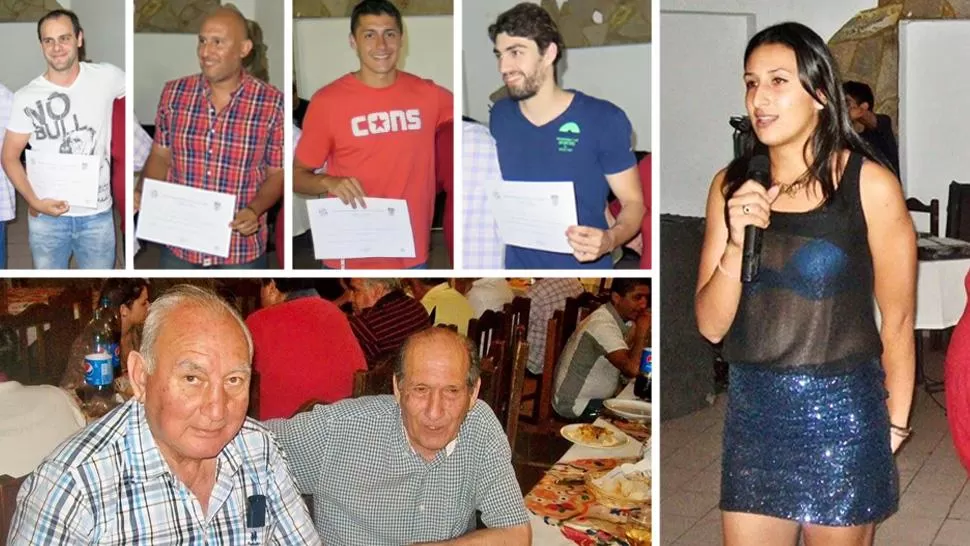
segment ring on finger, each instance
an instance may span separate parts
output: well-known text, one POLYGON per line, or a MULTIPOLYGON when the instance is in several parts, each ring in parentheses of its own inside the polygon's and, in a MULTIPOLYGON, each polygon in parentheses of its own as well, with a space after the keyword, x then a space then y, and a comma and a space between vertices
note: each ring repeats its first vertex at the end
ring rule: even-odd
POLYGON ((744 215, 748 215, 750 213, 750 209, 749 205, 745 205, 742 207, 742 211, 744 215))

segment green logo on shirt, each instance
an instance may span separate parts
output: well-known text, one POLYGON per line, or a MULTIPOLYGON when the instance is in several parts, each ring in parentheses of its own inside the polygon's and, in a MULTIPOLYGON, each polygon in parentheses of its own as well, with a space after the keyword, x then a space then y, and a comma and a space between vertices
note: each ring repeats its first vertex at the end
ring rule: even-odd
POLYGON ((559 127, 559 136, 557 138, 558 151, 562 152, 572 152, 579 141, 580 127, 574 122, 568 122, 559 127))

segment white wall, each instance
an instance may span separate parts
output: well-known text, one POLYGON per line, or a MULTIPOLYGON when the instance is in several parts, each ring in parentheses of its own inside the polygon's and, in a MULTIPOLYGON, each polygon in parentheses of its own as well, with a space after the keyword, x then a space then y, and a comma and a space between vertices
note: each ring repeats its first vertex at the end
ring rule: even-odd
MULTIPOLYGON (((162 34, 134 33, 134 109, 138 121, 143 124, 153 124, 161 91, 167 81, 200 72, 196 52, 197 36, 193 34, 162 34)), ((268 48, 270 83, 282 89, 284 85, 285 68, 282 60, 284 44, 283 12, 283 1, 277 0, 227 0, 236 6, 244 16, 259 23, 263 31, 264 40, 268 48)))
MULTIPOLYGON (((307 18, 293 20, 295 78, 300 96, 309 99, 316 90, 346 74, 359 69, 359 60, 349 44, 350 18, 307 18)), ((399 68, 424 78, 432 79, 441 86, 454 91, 453 50, 454 37, 452 16, 404 16, 404 46, 399 59, 399 68)))
MULTIPOLYGON (((905 21, 900 26, 900 63, 899 120, 901 171, 907 196, 916 197, 927 203, 934 198, 939 199, 941 208, 940 231, 945 230, 949 183, 954 180, 966 182, 970 179, 970 155, 966 152, 970 134, 966 113, 970 111, 970 76, 964 68, 970 65, 970 20, 954 21, 905 21)), ((928 231, 927 214, 914 214, 918 230, 928 231)))
MULTIPOLYGON (((636 137, 636 150, 651 150, 651 44, 633 44, 627 45, 567 49, 564 59, 560 61, 560 82, 563 87, 576 89, 590 95, 611 101, 625 111, 632 123, 636 137)), ((463 5, 462 37, 465 105, 463 113, 483 122, 488 122, 489 95, 503 85, 493 51, 493 46, 487 34, 487 27, 495 21, 498 15, 516 5, 521 0, 492 0, 487 1, 466 1, 463 5)))
POLYGON ((708 27, 702 32, 692 32, 685 28, 678 31, 666 27, 667 17, 684 17, 672 12, 745 15, 753 17, 753 32, 783 21, 797 21, 809 26, 827 40, 859 11, 876 7, 876 0, 661 0, 661 122, 660 135, 664 146, 660 168, 661 212, 703 217, 708 187, 714 174, 732 158, 731 129, 726 122, 731 115, 744 115, 742 76, 743 43, 734 60, 725 65, 708 60, 722 58, 728 46, 717 37, 737 32, 737 19, 730 17, 710 17, 708 22, 723 21, 724 28, 708 27), (672 145, 697 141, 698 146, 672 145), (695 83, 686 86, 684 81, 694 77, 695 83))
POLYGON ((125 27, 126 17, 124 0, 75 0, 72 6, 84 29, 87 58, 99 62, 108 62, 124 70, 125 66, 125 27))

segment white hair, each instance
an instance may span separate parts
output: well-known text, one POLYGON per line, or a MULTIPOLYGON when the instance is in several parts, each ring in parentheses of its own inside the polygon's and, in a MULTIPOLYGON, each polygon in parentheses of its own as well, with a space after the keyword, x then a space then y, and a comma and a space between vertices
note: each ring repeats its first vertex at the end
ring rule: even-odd
POLYGON ((145 360, 146 371, 150 374, 155 371, 155 346, 162 330, 163 325, 167 324, 169 315, 176 309, 184 305, 189 305, 204 311, 229 315, 235 320, 245 337, 249 356, 248 360, 251 366, 254 351, 251 334, 238 310, 212 291, 197 286, 182 284, 173 287, 152 303, 143 328, 143 335, 139 351, 145 360))

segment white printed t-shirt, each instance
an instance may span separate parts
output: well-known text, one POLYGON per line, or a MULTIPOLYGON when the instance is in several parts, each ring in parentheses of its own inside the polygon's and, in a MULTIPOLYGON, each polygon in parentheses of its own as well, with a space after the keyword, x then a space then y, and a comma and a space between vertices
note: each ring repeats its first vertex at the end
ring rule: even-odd
POLYGON ((70 86, 64 87, 54 84, 41 75, 16 92, 8 128, 12 132, 30 135, 29 143, 33 151, 48 154, 64 153, 69 154, 94 155, 101 158, 97 209, 73 206, 64 216, 87 216, 103 212, 112 206, 110 186, 110 142, 113 99, 125 94, 125 73, 111 64, 81 62, 79 75, 70 86))

